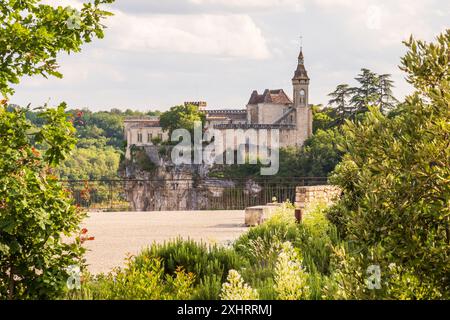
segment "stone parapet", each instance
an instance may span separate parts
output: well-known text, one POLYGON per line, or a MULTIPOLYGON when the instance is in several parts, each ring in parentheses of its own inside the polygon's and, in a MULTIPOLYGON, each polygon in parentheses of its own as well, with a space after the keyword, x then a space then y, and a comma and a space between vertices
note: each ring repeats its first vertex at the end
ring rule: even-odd
POLYGON ((326 205, 331 205, 337 200, 341 193, 341 188, 334 186, 300 186, 296 188, 296 198, 295 203, 296 207, 303 210, 314 204, 322 203, 326 205))

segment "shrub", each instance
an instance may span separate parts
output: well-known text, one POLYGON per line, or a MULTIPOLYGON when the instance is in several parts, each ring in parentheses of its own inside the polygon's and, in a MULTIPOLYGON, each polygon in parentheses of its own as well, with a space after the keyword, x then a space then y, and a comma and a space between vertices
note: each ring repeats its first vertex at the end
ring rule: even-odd
POLYGON ((248 259, 252 265, 256 265, 263 267, 273 266, 276 261, 283 242, 288 241, 295 243, 298 241, 299 235, 299 230, 295 222, 293 210, 284 207, 276 211, 276 212, 273 216, 264 223, 258 226, 252 228, 246 233, 241 236, 234 244, 235 251, 248 259))
POLYGON ((277 293, 279 299, 284 300, 294 300, 305 299, 309 297, 308 275, 304 270, 302 266, 301 258, 295 250, 290 242, 286 242, 282 244, 282 249, 279 255, 275 268, 275 284, 274 288, 277 293))
POLYGON ((337 245, 340 241, 336 227, 327 219, 326 214, 327 207, 323 204, 319 204, 309 210, 309 211, 299 226, 299 240, 296 244, 302 253, 303 261, 304 265, 310 273, 318 272, 324 275, 329 275, 331 271, 330 268, 330 260, 333 253, 333 247, 337 245))
POLYGON ((44 123, 41 129, 33 129, 25 117, 25 110, 7 110, 5 103, 0 101, 0 268, 0 299, 46 299, 56 297, 64 288, 68 275, 65 269, 72 265, 81 265, 83 250, 78 242, 69 244, 62 241, 62 235, 69 236, 79 230, 79 224, 85 214, 73 205, 69 194, 51 173, 52 169, 61 162, 75 145, 74 128, 67 120, 64 103, 55 109, 45 109, 40 116, 44 123), (47 149, 44 154, 32 147, 34 143, 46 144, 47 149))
POLYGON ((198 243, 192 240, 188 240, 176 239, 176 240, 160 244, 155 244, 145 250, 135 258, 135 262, 138 266, 143 259, 147 259, 149 257, 162 259, 162 265, 166 274, 173 274, 179 267, 183 267, 186 272, 190 272, 196 275, 195 285, 201 285, 197 289, 197 294, 201 296, 210 296, 214 293, 218 295, 217 284, 225 281, 229 270, 234 269, 239 269, 248 265, 248 261, 237 254, 234 250, 215 245, 207 245, 203 243, 198 243))
MULTIPOLYGON (((360 123, 348 123, 345 127, 345 142, 340 146, 347 153, 334 175, 333 182, 343 188, 343 195, 333 211, 333 220, 338 222, 339 228, 345 233, 345 239, 352 242, 357 250, 348 252, 342 257, 344 262, 348 259, 349 268, 364 274, 367 266, 378 264, 387 276, 382 282, 389 280, 389 265, 394 262, 404 275, 408 275, 416 289, 416 298, 427 298, 432 299, 450 297, 450 150, 449 146, 450 136, 450 29, 443 33, 434 44, 412 39, 406 43, 410 50, 402 61, 402 69, 408 73, 408 80, 417 89, 396 111, 394 116, 386 117, 375 107, 371 107, 367 117, 360 123)), ((365 276, 347 279, 348 283, 359 280, 354 286, 346 286, 348 296, 365 297, 365 276)), ((399 298, 401 290, 383 289, 372 292, 378 298, 399 298)), ((404 290, 410 290, 409 286, 401 275, 397 283, 404 284, 404 290)))
POLYGON ((198 284, 195 288, 192 298, 194 300, 215 300, 219 297, 222 285, 222 275, 210 274, 212 275, 207 275, 200 279, 198 284))
POLYGON ((195 279, 195 275, 191 273, 186 273, 182 268, 178 268, 172 275, 165 274, 161 260, 152 258, 141 258, 139 265, 130 259, 126 268, 122 270, 119 268, 108 274, 95 277, 88 276, 80 291, 69 292, 67 297, 71 299, 91 299, 114 300, 156 300, 189 299, 193 294, 193 286, 195 279))
POLYGON ((258 292, 254 289, 251 288, 248 284, 244 283, 244 281, 240 275, 236 270, 230 270, 227 278, 227 282, 223 284, 220 296, 221 300, 258 300, 259 298, 258 292))

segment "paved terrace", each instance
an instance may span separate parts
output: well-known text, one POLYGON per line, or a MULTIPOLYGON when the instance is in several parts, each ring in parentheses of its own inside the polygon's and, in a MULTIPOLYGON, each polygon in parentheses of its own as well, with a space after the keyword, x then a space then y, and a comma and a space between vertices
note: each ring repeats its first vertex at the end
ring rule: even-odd
POLYGON ((90 213, 88 218, 84 221, 83 226, 89 230, 89 236, 94 236, 96 240, 85 242, 88 251, 86 255, 89 271, 93 274, 110 271, 113 267, 124 266, 124 260, 127 254, 137 254, 144 248, 155 242, 159 243, 179 237, 186 239, 190 238, 197 241, 223 243, 237 238, 248 229, 244 225, 245 211, 179 211, 177 212, 123 212, 109 213, 96 212, 90 213))

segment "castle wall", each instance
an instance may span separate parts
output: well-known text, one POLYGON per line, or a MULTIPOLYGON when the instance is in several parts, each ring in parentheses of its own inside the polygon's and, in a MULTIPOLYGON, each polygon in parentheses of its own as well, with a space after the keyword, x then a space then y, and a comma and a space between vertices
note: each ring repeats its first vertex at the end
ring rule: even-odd
POLYGON ((142 126, 144 127, 132 128, 127 128, 126 131, 127 148, 125 156, 129 160, 131 156, 130 151, 131 146, 134 145, 139 147, 142 146, 149 146, 153 145, 152 140, 159 137, 163 140, 168 140, 169 138, 168 133, 163 131, 161 127, 148 127, 142 126), (141 134, 143 140, 139 141, 138 139, 138 134, 141 134))
POLYGON ((289 106, 281 104, 264 103, 262 104, 258 104, 258 123, 263 124, 272 124, 280 118, 288 110, 289 106))

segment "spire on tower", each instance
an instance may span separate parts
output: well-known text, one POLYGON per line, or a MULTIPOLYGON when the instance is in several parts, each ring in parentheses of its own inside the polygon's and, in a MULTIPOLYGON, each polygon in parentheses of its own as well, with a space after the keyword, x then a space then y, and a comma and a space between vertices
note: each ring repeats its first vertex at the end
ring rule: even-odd
POLYGON ((300 36, 300 52, 298 58, 299 64, 302 64, 303 66, 304 62, 303 47, 303 36, 300 36))
POLYGON ((300 39, 301 43, 300 52, 298 58, 298 65, 294 75, 293 81, 298 80, 309 80, 308 74, 305 68, 304 63, 303 44, 303 38, 301 35, 300 39))

